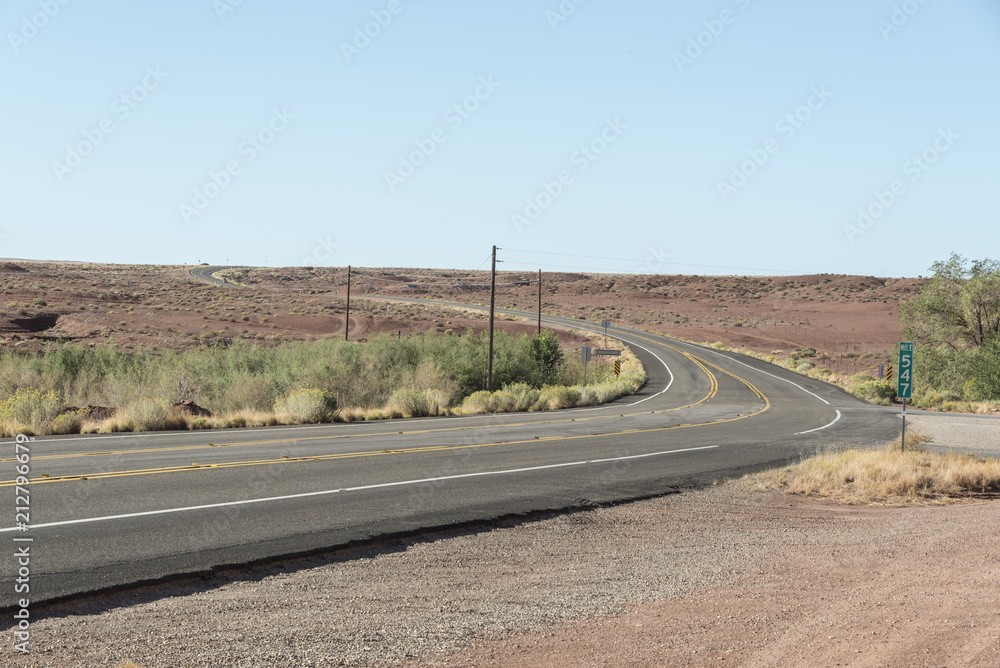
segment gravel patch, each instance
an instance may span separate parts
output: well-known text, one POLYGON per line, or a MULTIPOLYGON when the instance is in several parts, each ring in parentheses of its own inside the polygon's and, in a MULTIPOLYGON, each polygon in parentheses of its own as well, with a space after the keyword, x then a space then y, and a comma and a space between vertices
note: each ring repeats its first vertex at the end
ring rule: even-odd
MULTIPOLYGON (((740 656, 766 642, 774 646, 792 627, 823 623, 810 618, 846 596, 853 601, 852 619, 881 603, 862 588, 844 591, 848 574, 862 584, 874 567, 889 573, 893 556, 917 548, 923 568, 913 575, 929 592, 951 577, 949 592, 989 593, 995 604, 975 622, 1000 638, 995 602, 1000 540, 998 506, 976 504, 938 509, 876 510, 827 506, 774 493, 754 493, 723 486, 650 500, 473 531, 459 531, 428 538, 391 541, 380 546, 192 582, 168 585, 54 607, 32 623, 32 655, 8 660, 15 666, 117 666, 129 660, 145 668, 164 666, 313 666, 484 665, 582 665, 603 646, 607 658, 593 665, 666 665, 657 657, 670 656, 679 666, 708 642, 727 647, 718 656, 740 656), (702 637, 714 624, 664 623, 687 617, 649 606, 711 605, 724 605, 730 623, 714 625, 724 636, 702 637), (936 552, 950 544, 948 536, 962 536, 965 557, 941 562, 936 552), (617 624, 661 632, 657 638, 628 642, 617 624), (759 608, 770 621, 753 618, 759 608), (604 642, 590 648, 583 640, 604 642), (831 571, 842 579, 830 584, 831 571), (646 622, 630 621, 646 613, 646 622)), ((998 646, 984 636, 987 651, 998 646)))
POLYGON ((916 415, 908 414, 907 419, 908 428, 915 428, 931 437, 929 445, 987 456, 1000 456, 1000 416, 982 416, 956 415, 944 413, 936 414, 921 413, 916 415))

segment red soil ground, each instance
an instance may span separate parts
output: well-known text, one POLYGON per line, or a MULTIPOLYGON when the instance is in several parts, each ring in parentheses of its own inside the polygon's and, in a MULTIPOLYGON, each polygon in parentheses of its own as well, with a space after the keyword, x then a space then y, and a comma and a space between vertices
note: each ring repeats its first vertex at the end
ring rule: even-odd
MULTIPOLYGON (((0 315, 0 346, 39 349, 49 340, 68 340, 91 346, 112 341, 124 348, 182 348, 241 339, 262 343, 344 335, 345 268, 266 268, 226 270, 223 275, 244 285, 229 287, 210 286, 191 277, 187 266, 114 265, 11 260, 0 265, 0 285, 5 299, 0 315)), ((701 342, 720 342, 765 353, 811 347, 830 357, 821 363, 839 374, 872 369, 887 359, 900 334, 898 306, 914 295, 926 280, 834 275, 783 277, 577 274, 542 273, 543 312, 598 322, 602 320, 701 342)), ((484 328, 483 315, 432 306, 379 302, 378 296, 425 297, 480 304, 489 303, 489 273, 453 270, 355 268, 352 274, 351 339, 362 340, 378 333, 401 334, 484 328)), ((537 308, 537 273, 498 273, 497 306, 533 311, 537 308)), ((531 322, 501 321, 500 327, 514 331, 532 331, 531 322)))

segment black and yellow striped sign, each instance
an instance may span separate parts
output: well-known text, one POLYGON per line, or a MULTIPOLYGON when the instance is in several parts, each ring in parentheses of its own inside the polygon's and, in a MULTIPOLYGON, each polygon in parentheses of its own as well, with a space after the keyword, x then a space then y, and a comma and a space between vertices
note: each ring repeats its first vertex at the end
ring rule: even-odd
POLYGON ((893 377, 893 366, 892 364, 888 364, 886 368, 886 380, 888 381, 892 379, 893 377))
POLYGON ((620 375, 620 362, 619 360, 615 360, 614 365, 614 372, 616 376, 616 377, 620 375))

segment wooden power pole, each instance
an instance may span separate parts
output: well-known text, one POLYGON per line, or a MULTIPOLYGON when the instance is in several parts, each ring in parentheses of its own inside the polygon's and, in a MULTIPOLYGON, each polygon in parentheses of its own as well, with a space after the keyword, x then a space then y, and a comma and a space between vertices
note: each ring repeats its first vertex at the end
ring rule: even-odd
POLYGON ((349 336, 349 324, 350 302, 351 273, 351 267, 349 264, 347 271, 347 293, 346 304, 345 327, 345 341, 347 341, 349 336))
POLYGON ((496 248, 495 244, 492 248, 491 279, 490 306, 489 315, 488 361, 487 366, 487 378, 486 391, 492 391, 493 356, 494 328, 496 273, 496 248))
POLYGON ((542 272, 540 268, 538 271, 538 318, 537 333, 539 337, 541 334, 541 328, 542 306, 542 272))

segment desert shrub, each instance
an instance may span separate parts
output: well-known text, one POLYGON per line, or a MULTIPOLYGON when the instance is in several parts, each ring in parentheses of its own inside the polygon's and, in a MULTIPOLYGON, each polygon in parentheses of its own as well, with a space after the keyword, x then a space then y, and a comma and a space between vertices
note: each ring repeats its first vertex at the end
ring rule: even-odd
POLYGON ((579 392, 579 397, 575 405, 578 406, 592 406, 599 403, 597 393, 592 385, 582 388, 579 392))
POLYGON ((493 392, 490 403, 491 412, 500 413, 514 412, 517 408, 518 400, 516 396, 502 390, 493 392))
POLYGON ((943 392, 929 391, 922 395, 914 402, 921 408, 929 408, 940 405, 946 400, 946 396, 943 392))
POLYGON ((58 413, 60 406, 59 398, 54 391, 43 393, 39 390, 34 388, 19 388, 9 397, 0 404, 0 421, 27 424, 51 421, 58 413))
POLYGON ((538 402, 540 395, 540 390, 531 386, 526 383, 514 383, 503 386, 502 390, 514 399, 512 411, 527 411, 538 402))
POLYGON ((539 401, 544 401, 550 410, 556 409, 569 408, 576 406, 580 396, 580 392, 578 388, 563 386, 552 386, 543 388, 539 401))
POLYGON ((870 379, 861 383, 854 392, 855 396, 870 402, 882 405, 888 405, 895 396, 895 389, 889 382, 870 379))
POLYGON ((813 363, 806 361, 802 361, 797 364, 795 368, 796 372, 805 374, 816 366, 813 363))
POLYGON ((116 410, 115 414, 108 420, 109 431, 122 432, 173 430, 188 429, 187 417, 173 411, 168 401, 161 399, 137 399, 116 410))
POLYGON ((428 406, 429 415, 446 415, 451 407, 453 399, 451 392, 434 389, 425 389, 424 392, 427 398, 428 406))
POLYGON ((602 404, 634 393, 636 389, 634 386, 624 381, 611 381, 594 386, 593 390, 596 394, 597 399, 597 403, 602 404))
POLYGON ((475 392, 466 397, 462 403, 462 411, 464 412, 476 414, 492 412, 492 393, 488 391, 483 390, 475 392))
POLYGON ((391 413, 398 413, 404 417, 424 417, 431 414, 431 408, 426 391, 420 388, 411 386, 398 389, 392 393, 387 404, 387 410, 391 413))
POLYGON ((319 389, 312 388, 294 390, 284 397, 278 400, 275 405, 275 412, 284 415, 293 423, 306 424, 332 422, 335 417, 337 403, 334 395, 327 391, 319 389))
POLYGON ((73 411, 59 415, 52 420, 49 431, 53 434, 77 434, 81 433, 82 425, 86 416, 85 411, 73 411))
POLYGON ((16 433, 17 428, 30 428, 36 433, 45 429, 48 425, 58 414, 61 403, 57 394, 51 391, 44 393, 35 388, 19 388, 11 395, 0 403, 0 421, 4 426, 4 431, 10 434, 16 433))
MULTIPOLYGON (((269 346, 236 341, 225 347, 203 347, 182 351, 121 350, 113 344, 89 348, 73 344, 50 344, 39 356, 11 350, 0 352, 0 403, 11 412, 29 410, 29 392, 53 399, 39 415, 18 422, 0 415, 0 422, 10 434, 18 425, 45 432, 61 404, 113 406, 119 410, 114 420, 103 421, 98 428, 105 431, 168 428, 224 428, 235 414, 244 415, 247 426, 261 424, 281 403, 283 420, 296 421, 288 408, 301 408, 305 398, 290 399, 296 388, 311 388, 333 397, 332 406, 354 408, 356 420, 379 410, 386 415, 440 415, 485 385, 487 337, 483 334, 440 336, 416 334, 404 340, 379 335, 362 344, 334 338, 269 346), (216 417, 201 421, 161 415, 161 410, 131 406, 140 396, 173 403, 189 399, 213 412, 216 417), (401 388, 417 388, 397 395, 401 388)), ((542 385, 580 385, 583 366, 576 354, 564 358, 555 336, 546 331, 540 336, 513 336, 501 330, 495 338, 494 383, 508 395, 489 399, 477 411, 548 409, 551 391, 542 402, 542 385)), ((610 364, 591 364, 587 378, 597 394, 602 383, 611 379, 610 364)), ((326 404, 315 411, 300 411, 307 420, 330 419, 332 411, 326 404)), ((60 422, 59 429, 75 428, 70 417, 60 422)), ((558 407, 570 399, 564 392, 554 405, 558 407)))

